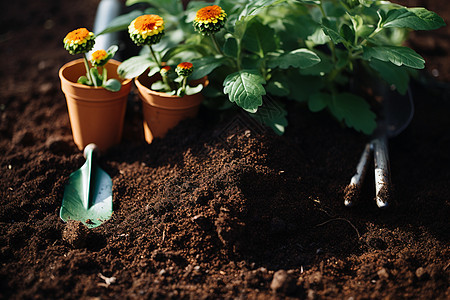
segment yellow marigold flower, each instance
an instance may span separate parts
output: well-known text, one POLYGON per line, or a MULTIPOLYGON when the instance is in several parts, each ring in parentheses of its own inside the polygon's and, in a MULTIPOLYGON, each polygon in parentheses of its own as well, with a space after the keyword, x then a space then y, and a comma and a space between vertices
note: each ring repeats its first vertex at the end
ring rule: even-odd
POLYGON ((65 49, 72 55, 76 54, 80 54, 89 52, 93 47, 95 43, 95 37, 93 32, 91 32, 85 28, 80 28, 75 30, 74 30, 67 34, 63 41, 65 49))
POLYGON ((178 65, 175 71, 180 76, 189 77, 187 76, 191 75, 194 69, 193 66, 193 64, 189 62, 183 62, 179 64, 178 65))
POLYGON ((151 15, 143 15, 133 20, 130 24, 128 28, 129 33, 130 37, 138 46, 155 44, 159 42, 164 34, 164 22, 163 18, 157 15, 151 15))
POLYGON ((225 12, 220 6, 216 5, 211 5, 213 6, 208 6, 201 9, 197 11, 196 16, 193 22, 193 27, 194 25, 195 30, 205 35, 212 34, 219 31, 224 27, 227 18, 227 14, 225 12))
POLYGON ((103 66, 109 59, 110 58, 108 54, 105 50, 98 50, 91 54, 91 61, 94 66, 103 66))

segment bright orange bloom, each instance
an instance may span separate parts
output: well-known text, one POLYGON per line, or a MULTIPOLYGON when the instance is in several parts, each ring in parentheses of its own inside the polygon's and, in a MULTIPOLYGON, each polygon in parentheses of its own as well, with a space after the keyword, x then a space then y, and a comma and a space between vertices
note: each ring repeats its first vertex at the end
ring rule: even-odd
POLYGON ((104 61, 109 59, 108 54, 105 50, 101 49, 103 50, 98 50, 91 54, 91 60, 94 66, 100 66, 105 65, 103 64, 107 62, 106 61, 104 61))
POLYGON ((80 44, 84 42, 88 39, 94 34, 85 28, 79 28, 68 33, 64 39, 64 43, 73 43, 80 44))
POLYGON ((209 22, 215 23, 218 20, 223 20, 223 19, 226 15, 224 11, 220 6, 216 5, 211 5, 213 6, 208 6, 201 9, 197 11, 195 19, 198 22, 208 23, 209 22))
POLYGON ((71 54, 78 54, 85 53, 91 50, 95 44, 95 40, 94 33, 89 31, 85 28, 79 28, 72 31, 67 34, 63 41, 64 43, 64 48, 71 54))
POLYGON ((149 45, 158 43, 164 34, 164 22, 163 18, 157 15, 142 15, 133 20, 130 24, 128 28, 129 33, 132 40, 138 45, 149 45))

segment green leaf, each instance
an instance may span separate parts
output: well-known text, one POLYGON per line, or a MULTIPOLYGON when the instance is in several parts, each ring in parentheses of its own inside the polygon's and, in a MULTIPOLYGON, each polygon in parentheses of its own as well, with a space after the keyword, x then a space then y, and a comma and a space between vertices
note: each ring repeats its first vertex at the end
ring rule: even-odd
POLYGON ((308 68, 318 64, 321 60, 317 54, 307 49, 303 48, 301 49, 297 49, 293 51, 269 58, 268 64, 269 68, 275 68, 277 67, 282 69, 286 69, 290 67, 301 68, 308 68))
POLYGON ((289 95, 290 92, 289 87, 287 82, 279 79, 271 79, 273 80, 269 81, 266 87, 266 91, 270 94, 276 96, 283 97, 289 95))
POLYGON ((134 4, 143 3, 147 3, 156 8, 162 12, 172 15, 177 15, 183 12, 183 7, 181 1, 177 0, 163 0, 165 1, 157 0, 127 0, 126 3, 127 6, 130 6, 134 4))
POLYGON ((366 60, 370 60, 371 58, 375 58, 384 61, 389 61, 395 65, 400 66, 404 65, 412 68, 419 69, 424 69, 425 60, 417 53, 413 50, 407 47, 395 46, 378 46, 376 47, 364 47, 363 50, 364 52, 362 57, 366 60))
POLYGON ((308 100, 310 96, 318 92, 323 86, 323 83, 320 79, 319 81, 317 76, 303 76, 297 73, 298 74, 287 74, 287 78, 289 85, 290 95, 289 93, 288 98, 299 102, 303 102, 308 100))
POLYGON ((277 42, 275 38, 275 33, 273 29, 267 25, 263 25, 257 17, 248 26, 243 38, 242 43, 244 48, 259 55, 260 57, 264 57, 266 53, 274 51, 277 49, 277 42))
POLYGON ((98 69, 94 67, 90 69, 90 73, 91 77, 94 82, 93 81, 94 86, 102 86, 102 81, 103 81, 101 76, 98 71, 98 69), (94 84, 95 83, 97 84, 94 84))
POLYGON ((318 54, 320 59, 319 63, 314 65, 311 67, 303 69, 300 69, 300 74, 305 75, 323 76, 333 70, 335 66, 330 57, 331 56, 319 52, 318 54))
POLYGON ((285 127, 289 124, 286 118, 287 112, 283 105, 279 102, 273 99, 268 97, 264 97, 264 104, 259 108, 257 112, 250 115, 254 118, 260 122, 273 129, 276 134, 281 135, 285 132, 285 127))
POLYGON ((186 87, 185 94, 188 95, 193 95, 199 93, 203 89, 203 85, 201 84, 198 85, 194 87, 192 87, 188 85, 186 87))
POLYGON ((384 62, 380 60, 376 59, 372 59, 369 64, 371 68, 377 71, 382 78, 388 83, 396 86, 397 91, 401 94, 405 94, 408 88, 409 82, 409 73, 406 67, 399 67, 392 64, 388 62, 384 62))
POLYGON ((308 100, 308 108, 313 112, 318 112, 322 110, 327 107, 332 100, 332 98, 330 94, 324 93, 318 93, 311 95, 308 100))
POLYGON ((442 27, 446 25, 443 19, 435 13, 428 10, 424 8, 403 8, 399 9, 390 10, 387 14, 386 19, 382 24, 384 28, 388 28, 392 27, 399 28, 409 28, 415 30, 431 30, 436 29, 442 27))
POLYGON ((199 79, 203 77, 208 75, 218 67, 222 65, 227 61, 226 58, 220 57, 222 58, 210 57, 202 57, 204 58, 197 59, 190 61, 193 63, 194 67, 194 72, 188 77, 192 80, 199 79))
POLYGON ((225 37, 225 42, 223 46, 223 51, 225 55, 229 56, 234 58, 237 57, 238 49, 237 40, 230 34, 226 34, 225 37))
POLYGON ((224 86, 224 93, 228 94, 230 102, 234 102, 248 112, 255 113, 262 104, 262 95, 267 94, 262 84, 265 84, 265 80, 257 70, 241 70, 227 76, 223 84, 224 86))
POLYGON ((341 27, 340 31, 340 35, 344 38, 346 42, 350 44, 354 44, 355 36, 355 32, 353 28, 346 24, 343 24, 341 27))
POLYGON ((316 5, 320 5, 320 2, 322 1, 318 0, 296 0, 299 2, 305 4, 316 5))
POLYGON ((103 86, 103 87, 108 90, 114 92, 120 91, 122 84, 121 86, 121 82, 116 79, 110 79, 109 78, 103 86))
POLYGON ((146 70, 150 67, 156 67, 157 65, 150 56, 147 55, 143 56, 138 56, 132 57, 126 60, 119 65, 118 69, 118 73, 121 77, 129 79, 136 77, 142 74, 146 70))
POLYGON ((347 93, 342 93, 337 95, 336 95, 331 103, 329 103, 329 108, 332 114, 340 121, 344 121, 347 126, 353 128, 357 131, 362 132, 368 135, 373 133, 373 132, 377 126, 376 121, 376 114, 370 110, 370 105, 362 98, 353 94, 347 93))
POLYGON ((80 76, 77 81, 77 83, 83 84, 86 85, 91 85, 91 84, 86 76, 80 76))
POLYGON ((284 0, 255 0, 257 1, 252 1, 247 4, 244 8, 239 16, 239 19, 243 17, 256 15, 266 8, 272 5, 286 1, 284 0))
POLYGON ((113 19, 108 25, 108 27, 99 33, 95 34, 98 35, 96 36, 108 33, 126 30, 131 22, 136 18, 144 14, 144 12, 139 10, 134 10, 127 14, 121 15, 113 19))
POLYGON ((325 34, 330 37, 334 44, 337 44, 345 41, 345 40, 340 34, 337 28, 336 22, 332 22, 329 20, 325 18, 323 18, 322 21, 322 28, 325 34))

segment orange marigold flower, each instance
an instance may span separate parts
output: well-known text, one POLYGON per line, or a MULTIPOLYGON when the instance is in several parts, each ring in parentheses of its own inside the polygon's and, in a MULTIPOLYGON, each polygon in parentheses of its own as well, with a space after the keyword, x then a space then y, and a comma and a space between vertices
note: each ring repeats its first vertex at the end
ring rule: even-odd
POLYGON ((130 24, 128 28, 129 33, 132 40, 139 46, 144 45, 150 45, 158 43, 164 34, 164 22, 163 18, 158 15, 154 15, 143 15, 133 20, 130 24))
POLYGON ((213 6, 208 6, 201 9, 197 11, 196 16, 193 23, 195 29, 204 35, 211 34, 220 31, 220 29, 224 27, 226 21, 227 15, 221 7, 217 5, 211 5, 213 6))
POLYGON ((65 49, 71 54, 77 54, 86 53, 92 49, 95 43, 95 37, 93 32, 91 32, 85 28, 79 28, 72 31, 67 34, 63 41, 65 49))
POLYGON ((194 70, 193 65, 192 63, 188 62, 183 62, 179 64, 178 65, 175 71, 179 76, 183 76, 186 77, 192 74, 193 70, 194 70))
POLYGON ((103 66, 109 60, 109 56, 107 52, 106 51, 102 49, 103 50, 98 50, 91 54, 91 61, 94 66, 103 66))

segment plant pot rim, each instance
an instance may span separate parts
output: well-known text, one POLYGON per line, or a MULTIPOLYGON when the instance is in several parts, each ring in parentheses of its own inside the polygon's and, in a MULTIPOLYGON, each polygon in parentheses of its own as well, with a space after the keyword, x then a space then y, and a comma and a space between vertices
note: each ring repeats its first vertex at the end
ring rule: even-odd
MULTIPOLYGON (((68 78, 64 76, 63 72, 68 68, 75 65, 82 63, 84 64, 84 60, 83 58, 79 58, 66 63, 59 69, 59 76, 61 81, 65 81, 69 83, 75 87, 79 89, 92 90, 105 90, 112 93, 118 93, 116 92, 109 91, 102 87, 97 87, 85 85, 68 79, 68 78)), ((121 81, 122 87, 128 84, 130 84, 132 79, 118 79, 121 81)), ((107 64, 111 64, 119 66, 121 62, 114 59, 110 59, 107 64)))
MULTIPOLYGON (((134 80, 137 87, 142 89, 147 93, 170 99, 181 99, 187 97, 193 96, 199 93, 201 93, 201 91, 195 94, 191 95, 185 95, 182 97, 175 95, 171 95, 164 92, 161 92, 153 90, 142 83, 139 79, 144 76, 148 77, 145 72, 144 73, 136 77, 134 80)), ((209 83, 209 81, 207 76, 194 80, 190 81, 191 82, 200 82, 204 81, 204 89, 209 83)), ((155 77, 159 77, 160 75, 159 74, 155 74, 155 75, 149 77, 150 78, 155 77)))

